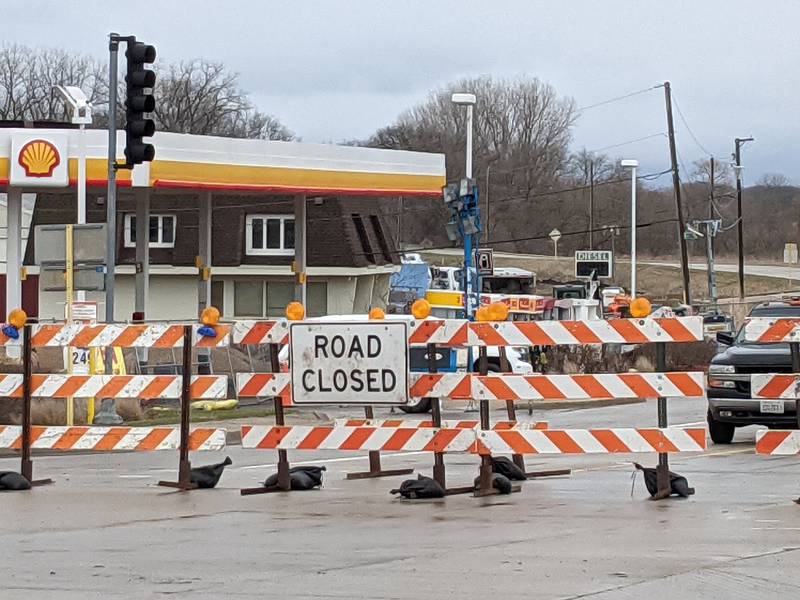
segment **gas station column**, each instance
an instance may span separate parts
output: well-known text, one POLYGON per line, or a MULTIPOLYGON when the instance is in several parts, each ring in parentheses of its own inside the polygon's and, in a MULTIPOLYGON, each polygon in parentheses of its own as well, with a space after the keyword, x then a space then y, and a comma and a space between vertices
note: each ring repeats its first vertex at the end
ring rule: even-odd
MULTIPOLYGON (((198 282, 198 314, 202 313, 203 309, 209 306, 211 302, 211 260, 212 242, 211 238, 212 232, 212 192, 204 191, 199 194, 198 227, 198 267, 199 271, 198 282)), ((217 308, 222 310, 222 306, 217 308)))
MULTIPOLYGON (((21 240, 22 220, 22 193, 20 188, 8 187, 7 192, 7 229, 6 252, 6 315, 1 315, 5 322, 8 313, 16 308, 20 308, 22 303, 21 278, 22 258, 21 254, 22 246, 21 240)), ((9 346, 6 350, 8 355, 13 358, 17 358, 21 355, 19 347, 9 346)))

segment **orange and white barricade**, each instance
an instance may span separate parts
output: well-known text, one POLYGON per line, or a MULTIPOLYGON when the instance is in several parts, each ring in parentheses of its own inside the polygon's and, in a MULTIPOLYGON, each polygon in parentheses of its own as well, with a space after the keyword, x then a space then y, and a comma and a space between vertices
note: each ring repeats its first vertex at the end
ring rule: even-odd
POLYGON ((192 373, 192 347, 220 347, 229 344, 230 328, 224 325, 207 328, 204 336, 199 325, 145 324, 110 324, 94 325, 57 323, 53 324, 20 324, 17 338, 9 337, 6 326, 0 327, 0 344, 22 344, 23 374, 0 375, 0 395, 22 400, 22 426, 0 425, 0 448, 17 449, 21 454, 21 474, 37 485, 51 480, 33 481, 31 450, 36 449, 59 451, 84 450, 95 451, 135 451, 180 450, 178 481, 159 484, 191 490, 189 452, 193 450, 219 450, 225 448, 226 430, 218 428, 190 428, 189 410, 192 399, 224 399, 227 395, 227 376, 203 375, 125 375, 31 374, 31 354, 34 347, 108 347, 183 348, 183 373, 192 373), (71 397, 126 398, 146 400, 181 399, 181 427, 34 426, 31 422, 31 398, 67 398, 71 397), (214 335, 207 335, 212 328, 214 335))
MULTIPOLYGON (((242 431, 243 447, 279 450, 279 463, 288 474, 287 450, 369 451, 371 455, 380 451, 432 451, 437 459, 433 475, 444 486, 443 453, 468 452, 482 454, 481 493, 491 493, 491 453, 509 453, 520 459, 525 454, 619 453, 658 452, 661 485, 668 470, 666 455, 675 452, 700 452, 706 450, 705 429, 669 428, 666 421, 666 398, 702 399, 706 392, 703 372, 667 372, 665 357, 666 344, 703 341, 702 317, 636 318, 605 321, 480 322, 446 319, 416 319, 408 322, 408 346, 426 346, 433 357, 437 347, 478 347, 481 373, 467 373, 409 373, 409 396, 434 398, 433 420, 376 419, 370 410, 365 419, 337 419, 331 427, 285 426, 281 400, 291 397, 292 372, 280 372, 276 361, 272 373, 243 373, 236 376, 239 395, 276 398, 276 426, 243 426, 242 431), (657 344, 657 373, 587 374, 572 375, 488 373, 486 367, 486 347, 493 346, 640 344, 657 344), (517 424, 512 411, 515 400, 576 400, 659 398, 658 428, 628 428, 563 430, 517 424), (480 421, 442 422, 438 408, 438 398, 481 401, 480 421), (493 425, 489 421, 489 400, 506 401, 510 419, 493 425)), ((290 322, 239 322, 232 327, 232 343, 270 343, 276 356, 279 345, 289 343, 290 322)))
MULTIPOLYGON (((752 397, 770 403, 772 411, 779 407, 783 413, 787 402, 793 402, 798 426, 800 426, 800 319, 788 319, 756 317, 747 320, 744 327, 744 339, 750 343, 788 343, 791 351, 792 373, 761 373, 751 375, 751 387, 752 397)), ((778 430, 757 431, 755 448, 757 454, 776 456, 800 456, 800 432, 796 429, 778 430)))

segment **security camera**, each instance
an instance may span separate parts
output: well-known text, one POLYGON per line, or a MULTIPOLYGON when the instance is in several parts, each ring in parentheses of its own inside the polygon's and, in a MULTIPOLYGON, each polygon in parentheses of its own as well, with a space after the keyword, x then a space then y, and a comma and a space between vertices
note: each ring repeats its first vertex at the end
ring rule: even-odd
POLYGON ((72 110, 72 118, 71 120, 73 124, 92 124, 92 107, 83 91, 79 88, 75 86, 67 86, 57 85, 53 88, 72 110))

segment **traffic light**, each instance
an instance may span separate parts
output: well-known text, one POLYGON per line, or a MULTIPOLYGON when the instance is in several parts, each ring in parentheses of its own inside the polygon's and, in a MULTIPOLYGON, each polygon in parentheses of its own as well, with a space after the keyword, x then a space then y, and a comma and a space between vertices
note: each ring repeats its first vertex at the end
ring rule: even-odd
POLYGON ((153 70, 146 69, 145 65, 154 63, 156 56, 156 50, 154 46, 135 41, 128 42, 126 53, 127 64, 126 87, 127 91, 126 104, 126 143, 125 152, 126 162, 130 165, 140 164, 154 160, 155 151, 154 146, 143 141, 143 137, 151 137, 155 132, 155 124, 153 120, 145 117, 145 113, 152 113, 155 109, 155 99, 153 95, 153 88, 155 84, 156 74, 153 70))

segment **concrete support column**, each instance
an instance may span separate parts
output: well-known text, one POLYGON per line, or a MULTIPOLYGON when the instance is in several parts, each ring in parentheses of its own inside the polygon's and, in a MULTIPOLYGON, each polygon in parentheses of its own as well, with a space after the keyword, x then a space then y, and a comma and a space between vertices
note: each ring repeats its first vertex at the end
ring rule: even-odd
POLYGON ((149 229, 150 207, 150 188, 143 188, 133 187, 136 210, 136 258, 135 281, 135 299, 134 308, 135 312, 142 313, 147 317, 147 306, 149 291, 149 229))
POLYGON ((307 279, 306 226, 306 195, 297 195, 294 197, 295 233, 295 256, 294 260, 295 284, 294 298, 306 307, 307 293, 306 295, 307 279))
MULTIPOLYGON (((2 319, 5 323, 8 313, 16 308, 20 308, 22 303, 21 278, 22 256, 22 193, 20 189, 9 187, 7 191, 7 236, 6 259, 6 315, 2 315, 2 319)), ((21 354, 19 347, 9 346, 6 351, 9 357, 18 358, 21 354)))
MULTIPOLYGON (((200 193, 199 201, 198 238, 198 254, 204 267, 211 267, 212 254, 212 211, 213 201, 211 191, 205 191, 200 193)), ((211 276, 203 281, 202 272, 198 279, 198 314, 201 314, 203 310, 211 304, 211 276)), ((223 307, 216 307, 221 310, 223 307)))

